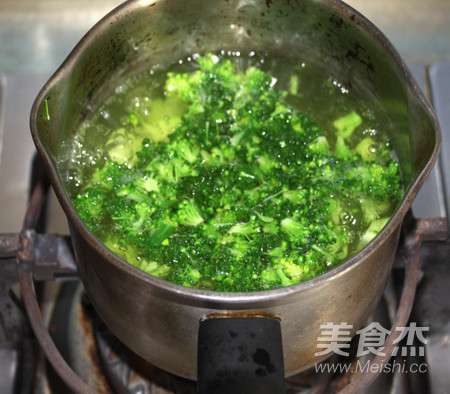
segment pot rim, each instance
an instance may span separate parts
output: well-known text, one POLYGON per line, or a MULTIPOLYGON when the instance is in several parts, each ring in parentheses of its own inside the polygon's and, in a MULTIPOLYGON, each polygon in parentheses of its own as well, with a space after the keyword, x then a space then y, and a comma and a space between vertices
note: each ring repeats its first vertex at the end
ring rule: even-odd
POLYGON ((382 48, 409 91, 425 109, 433 122, 436 139, 435 145, 429 160, 410 185, 394 213, 382 231, 367 245, 360 251, 333 269, 310 280, 286 287, 252 292, 219 292, 185 287, 157 278, 138 269, 117 256, 101 243, 87 227, 76 212, 59 178, 56 166, 40 139, 37 128, 37 111, 48 92, 77 61, 86 47, 100 35, 105 26, 115 23, 135 8, 153 5, 162 0, 129 0, 113 10, 93 26, 79 42, 41 90, 33 103, 30 118, 30 126, 33 140, 39 153, 43 160, 57 197, 69 221, 89 245, 118 268, 153 287, 151 291, 158 291, 166 296, 183 297, 183 303, 192 304, 206 304, 226 302, 231 310, 244 309, 281 298, 285 299, 292 295, 307 291, 314 287, 324 286, 330 279, 342 275, 347 271, 356 267, 361 260, 385 241, 398 229, 413 200, 435 163, 438 157, 442 139, 440 127, 435 113, 405 62, 384 34, 369 20, 350 6, 338 0, 314 0, 333 10, 343 18, 348 19, 371 37, 374 42, 382 48))

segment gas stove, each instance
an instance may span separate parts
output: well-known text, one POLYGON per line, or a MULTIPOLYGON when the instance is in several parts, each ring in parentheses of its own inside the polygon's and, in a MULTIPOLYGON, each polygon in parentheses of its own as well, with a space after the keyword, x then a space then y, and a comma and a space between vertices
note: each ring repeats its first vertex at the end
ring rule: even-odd
MULTIPOLYGON (((76 269, 70 257, 70 242, 59 247, 67 253, 65 272, 48 280, 37 282, 35 288, 43 319, 54 342, 71 369, 96 392, 141 393, 195 393, 195 383, 172 375, 146 362, 131 352, 114 337, 97 316, 77 279, 71 275, 76 269)), ((14 71, 13 55, 0 51, 0 105, 0 146, 2 146, 0 168, 0 233, 14 233, 19 231, 29 196, 42 170, 35 156, 27 124, 32 101, 60 61, 39 58, 34 47, 32 59, 39 67, 20 66, 14 71)), ((450 303, 447 290, 450 277, 450 241, 426 242, 421 250, 419 283, 409 323, 428 328, 424 354, 394 358, 404 365, 425 365, 424 370, 409 374, 401 369, 381 374, 364 392, 421 393, 444 393, 450 391, 450 303)), ((71 391, 49 364, 36 340, 22 307, 21 293, 17 283, 17 272, 13 261, 0 255, 0 393, 63 393, 71 391)), ((427 54, 422 57, 413 58, 408 44, 403 47, 413 73, 435 108, 443 130, 443 144, 439 161, 412 206, 412 214, 419 219, 436 218, 449 224, 450 197, 450 61, 427 54)), ((309 370, 286 380, 286 388, 289 393, 337 392, 355 377, 355 371, 331 373, 309 370)), ((404 267, 399 262, 394 268, 384 296, 368 323, 379 322, 388 328, 392 323, 404 278, 404 267)), ((68 234, 66 219, 51 191, 37 227, 39 233, 68 234)), ((80 1, 87 8, 91 2, 92 12, 74 12, 76 22, 87 29, 109 9, 116 5, 106 1, 80 1)), ((62 38, 53 38, 62 58, 80 38, 75 31, 66 28, 62 38)), ((56 32, 42 25, 33 32, 41 35, 39 49, 50 56, 58 52, 45 47, 53 42, 47 34, 56 32)), ((69 12, 56 2, 49 1, 55 8, 47 18, 68 17, 69 12)), ((365 361, 354 357, 344 361, 331 358, 328 363, 356 363, 365 361)), ((0 38, 8 38, 7 31, 0 28, 0 38)), ((41 273, 43 280, 48 273, 44 268, 41 273)), ((352 348, 358 345, 352 342, 352 348)))

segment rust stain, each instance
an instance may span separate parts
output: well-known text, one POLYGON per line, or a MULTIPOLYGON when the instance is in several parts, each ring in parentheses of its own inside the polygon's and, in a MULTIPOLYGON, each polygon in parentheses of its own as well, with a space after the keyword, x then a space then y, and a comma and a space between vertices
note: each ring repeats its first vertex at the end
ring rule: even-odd
POLYGON ((256 310, 252 311, 246 311, 230 312, 226 312, 212 313, 207 315, 206 318, 210 319, 213 318, 231 318, 254 317, 261 317, 272 318, 280 321, 281 319, 277 314, 269 313, 263 310, 256 310))
POLYGON ((93 327, 93 321, 92 317, 87 314, 82 306, 78 306, 77 318, 84 333, 84 337, 86 340, 86 357, 91 360, 94 368, 90 375, 93 376, 95 381, 98 382, 96 389, 99 394, 112 394, 112 391, 108 388, 109 384, 106 379, 101 367, 100 362, 97 351, 97 348, 94 336, 93 327))

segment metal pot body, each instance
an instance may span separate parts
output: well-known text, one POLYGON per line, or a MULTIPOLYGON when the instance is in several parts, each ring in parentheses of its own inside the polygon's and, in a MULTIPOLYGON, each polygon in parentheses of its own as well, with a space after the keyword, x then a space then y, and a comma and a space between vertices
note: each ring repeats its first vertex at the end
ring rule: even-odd
POLYGON ((132 350, 157 366, 190 379, 196 379, 197 338, 200 319, 218 316, 271 316, 279 319, 282 333, 286 377, 304 370, 327 356, 315 356, 322 325, 328 323, 352 325, 352 335, 365 323, 382 295, 393 261, 403 218, 413 199, 436 160, 440 144, 440 134, 435 115, 400 57, 380 31, 354 10, 339 1, 292 1, 234 0, 211 2, 204 0, 144 0, 125 3, 99 22, 82 40, 41 91, 34 104, 31 116, 31 130, 37 148, 47 167, 55 191, 69 221, 80 277, 96 310, 113 333, 132 350), (123 81, 155 65, 164 65, 192 54, 216 50, 261 51, 307 61, 349 86, 358 97, 369 105, 385 125, 399 159, 406 185, 405 196, 385 229, 361 252, 335 269, 313 280, 286 288, 255 293, 223 293, 194 290, 171 284, 141 272, 116 256, 103 246, 81 221, 72 206, 67 188, 67 166, 73 138, 81 122, 123 81))

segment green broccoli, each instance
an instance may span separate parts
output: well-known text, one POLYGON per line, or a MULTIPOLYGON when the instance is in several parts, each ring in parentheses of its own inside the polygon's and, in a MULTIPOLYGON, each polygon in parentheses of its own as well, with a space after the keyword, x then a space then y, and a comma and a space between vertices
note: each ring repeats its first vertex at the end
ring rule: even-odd
POLYGON ((149 261, 143 260, 139 263, 139 268, 143 271, 160 278, 164 278, 169 274, 170 270, 171 270, 169 266, 153 261, 147 262, 149 261))
POLYGON ((74 205, 79 215, 84 222, 92 231, 96 232, 100 231, 102 219, 104 215, 104 202, 107 195, 101 187, 96 186, 89 188, 84 192, 77 195, 73 202, 74 205))
POLYGON ((305 273, 305 268, 300 262, 296 263, 292 261, 281 258, 274 264, 276 265, 266 268, 261 274, 263 284, 265 288, 278 287, 284 287, 292 285, 300 282, 304 279, 305 273))
POLYGON ((191 226, 196 226, 200 224, 204 221, 200 211, 193 200, 183 200, 179 205, 177 216, 177 220, 180 225, 191 226))
POLYGON ((130 183, 128 184, 122 184, 115 194, 119 197, 122 198, 139 203, 144 202, 152 205, 152 200, 150 196, 146 193, 137 188, 135 184, 130 183))
POLYGON ((302 223, 298 220, 297 219, 288 217, 283 219, 280 224, 282 229, 289 237, 299 239, 303 237, 307 234, 308 234, 308 230, 303 223, 302 223))
POLYGON ((347 115, 340 118, 334 121, 333 125, 337 130, 337 135, 347 140, 352 135, 356 128, 362 124, 362 119, 357 113, 353 111, 347 115))
POLYGON ((358 245, 358 249, 362 248, 367 244, 379 233, 389 220, 389 218, 382 218, 372 222, 366 230, 362 235, 359 241, 358 245))
POLYGON ((370 137, 366 137, 359 142, 355 148, 355 151, 360 154, 363 160, 368 161, 374 161, 377 157, 379 148, 377 143, 370 137))
POLYGON ((247 236, 254 234, 256 234, 261 231, 257 225, 257 223, 252 220, 248 221, 250 222, 244 223, 239 223, 234 225, 229 229, 229 233, 232 234, 237 234, 247 236))
POLYGON ((318 136, 314 141, 310 143, 308 147, 311 152, 318 153, 326 154, 329 150, 329 145, 327 140, 325 136, 318 136))
POLYGON ((308 191, 305 189, 302 189, 298 190, 292 190, 284 191, 282 195, 286 199, 290 201, 291 203, 304 205, 307 203, 308 195, 308 191))
POLYGON ((133 158, 134 154, 139 147, 139 146, 134 147, 134 140, 130 137, 125 128, 121 128, 112 132, 108 141, 105 145, 105 149, 110 159, 114 162, 119 164, 123 164, 129 162, 133 158))
MULTIPOLYGON (((117 255, 148 274, 185 286, 218 291, 258 291, 293 285, 308 280, 333 268, 371 241, 384 226, 403 193, 398 162, 393 159, 389 143, 380 135, 360 136, 354 131, 362 125, 363 118, 354 111, 333 121, 336 136, 325 130, 307 115, 287 104, 288 93, 277 89, 277 79, 254 65, 240 72, 232 61, 215 54, 195 57, 196 71, 179 73, 171 71, 165 74, 162 97, 137 97, 128 114, 109 134, 109 140, 95 168, 91 168, 86 181, 76 188, 73 204, 85 224, 117 255)), ((294 75, 289 84, 290 95, 298 93, 302 87, 294 75)))
POLYGON ((337 137, 336 144, 335 153, 338 158, 343 159, 351 159, 354 155, 352 152, 347 146, 343 137, 339 135, 337 137))

